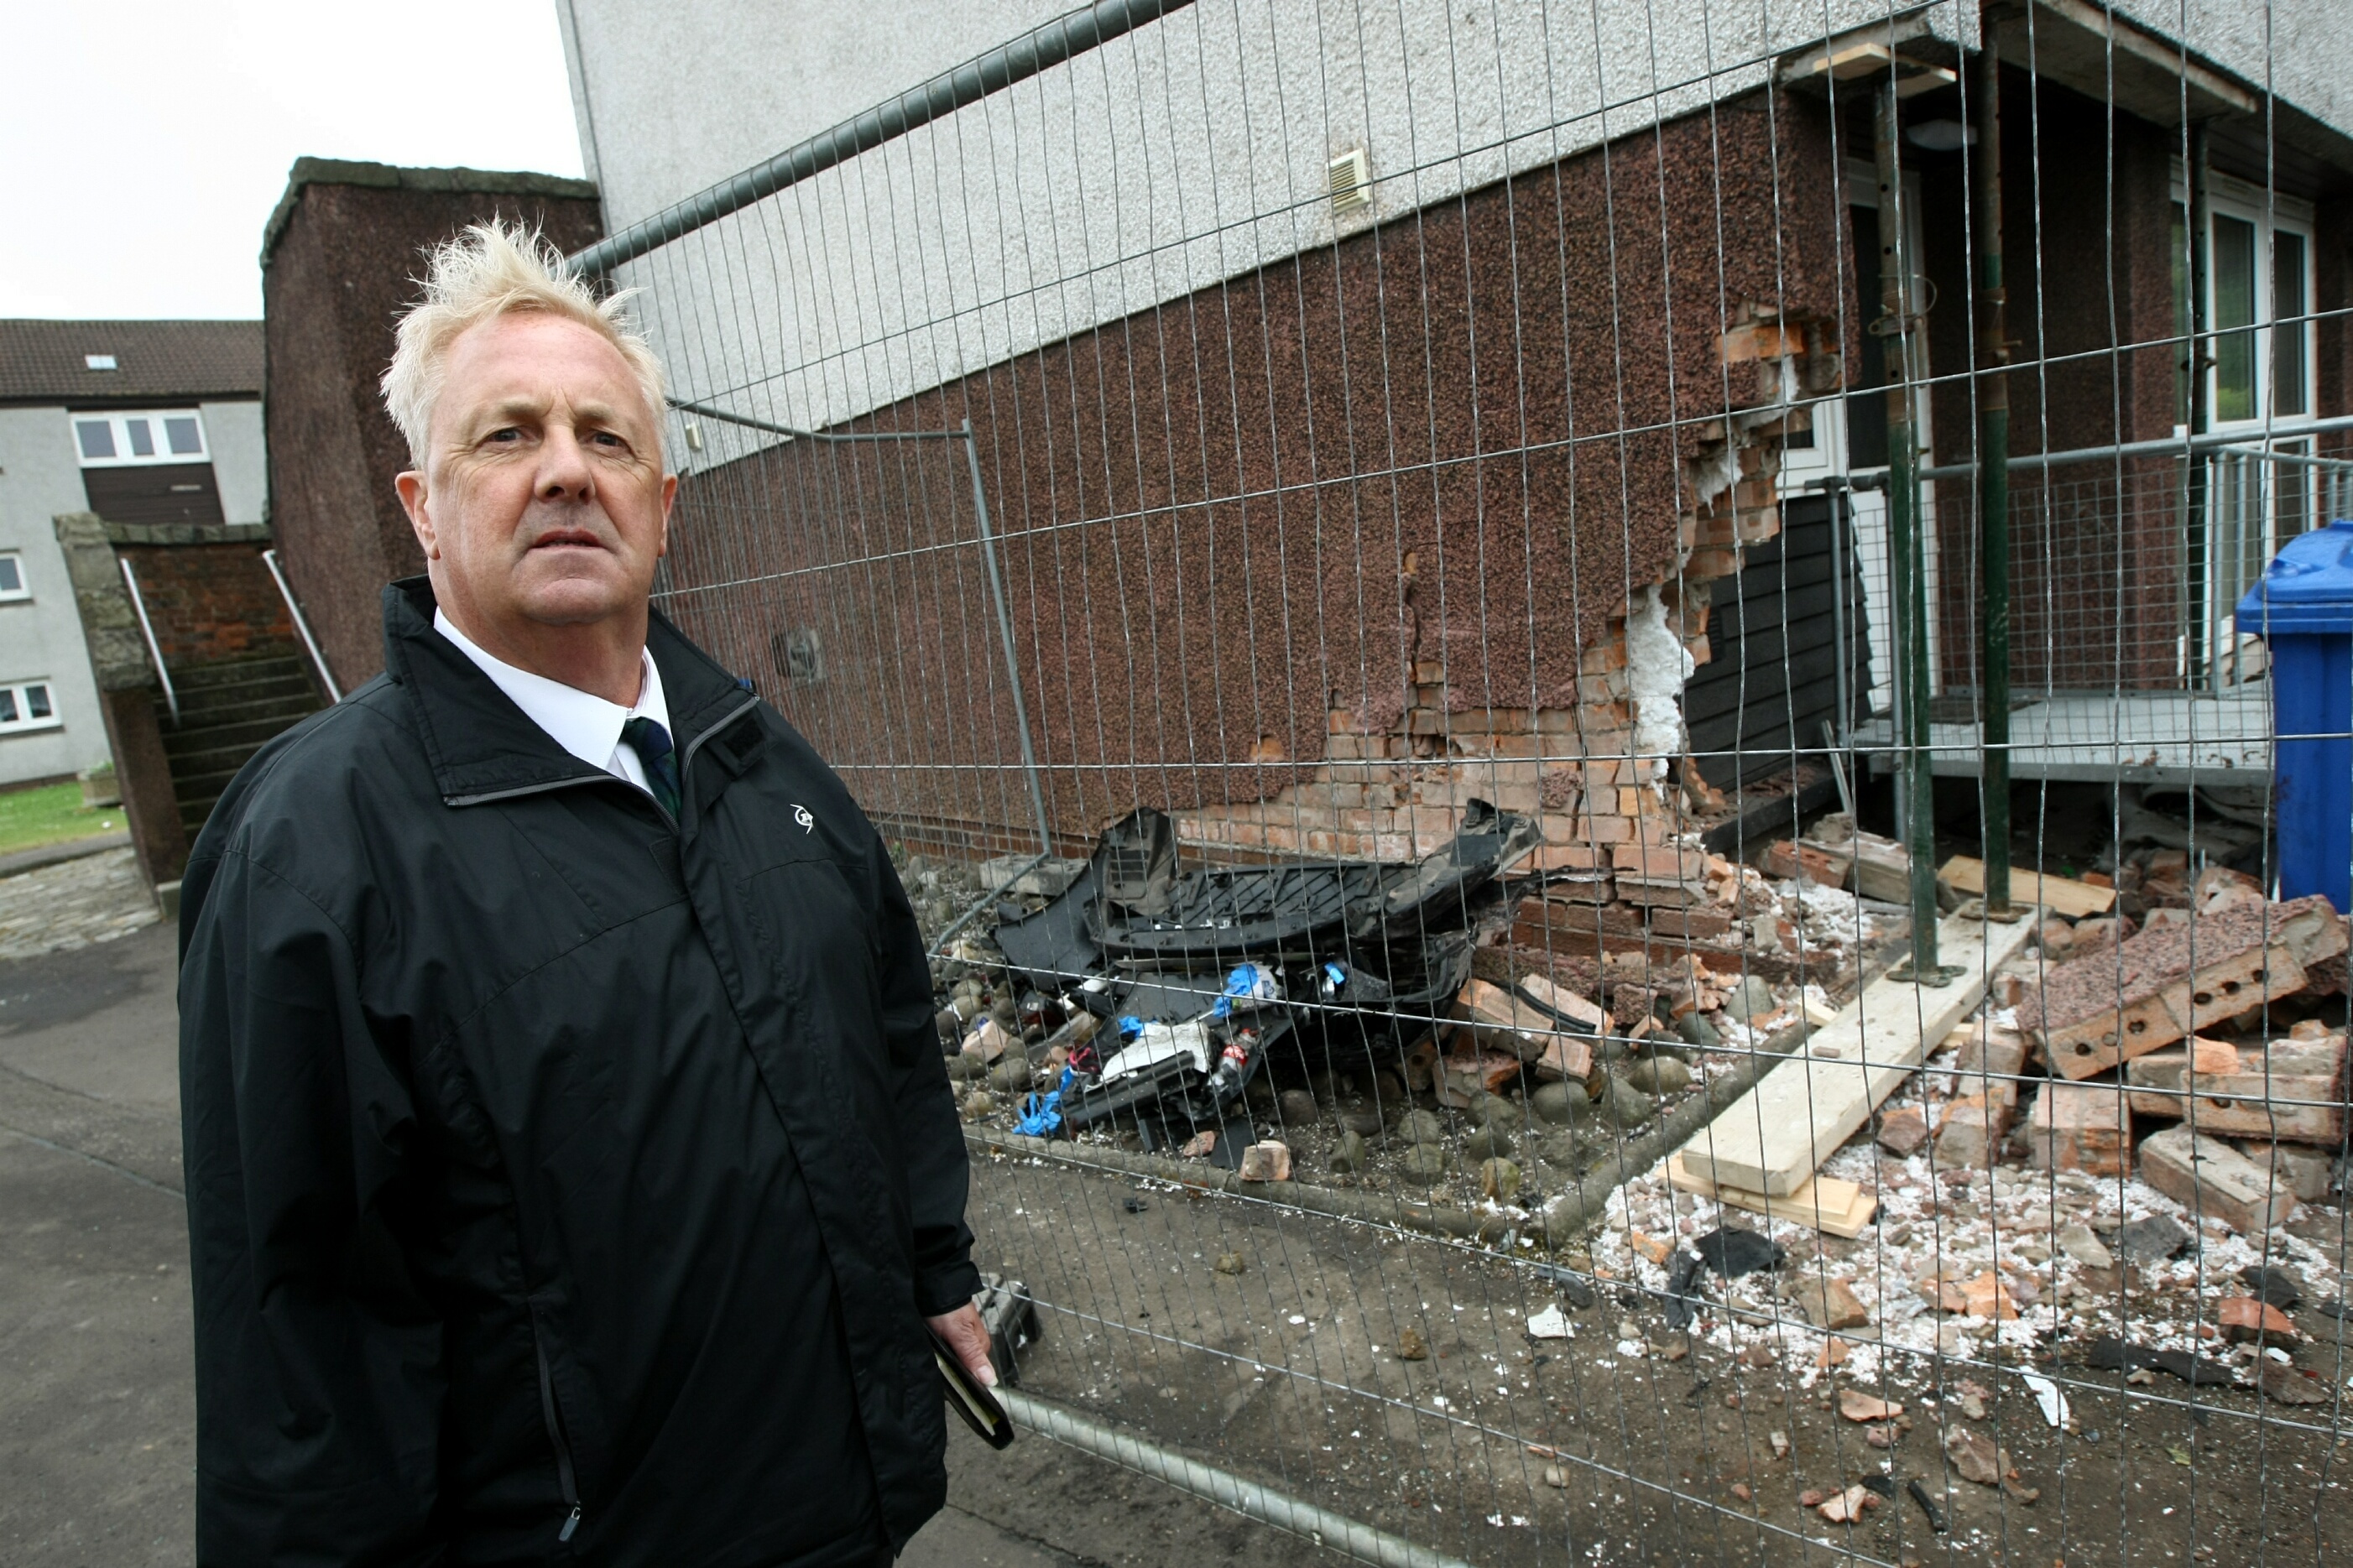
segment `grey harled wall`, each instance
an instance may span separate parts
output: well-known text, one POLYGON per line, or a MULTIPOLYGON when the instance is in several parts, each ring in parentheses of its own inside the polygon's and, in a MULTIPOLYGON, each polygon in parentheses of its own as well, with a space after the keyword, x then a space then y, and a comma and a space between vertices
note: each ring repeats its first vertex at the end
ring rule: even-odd
POLYGON ((111 753, 83 639, 81 619, 53 527, 56 515, 80 511, 88 505, 66 412, 62 407, 0 407, 0 549, 20 552, 30 600, 0 603, 0 681, 47 678, 64 723, 58 729, 0 736, 0 784, 67 773, 106 763, 111 753))

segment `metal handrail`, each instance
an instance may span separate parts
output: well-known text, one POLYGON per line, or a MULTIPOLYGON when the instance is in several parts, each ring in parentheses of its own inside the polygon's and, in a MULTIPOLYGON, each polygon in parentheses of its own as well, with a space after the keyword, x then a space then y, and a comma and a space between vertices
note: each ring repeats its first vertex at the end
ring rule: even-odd
MULTIPOLYGON (((2007 467, 2010 472, 2028 471, 2081 462, 2147 457, 2179 456, 2223 450, 2262 440, 2292 440, 2353 430, 2353 416, 2338 416, 2266 431, 2241 430, 2186 437, 2180 436, 2010 458, 2007 467)), ((1808 488, 1868 489, 1883 488, 1886 471, 1883 465, 1809 482, 1808 488)), ((1917 474, 1925 480, 1968 479, 1976 474, 1978 466, 1972 460, 1922 468, 1917 474)), ((2288 454, 2287 461, 2330 462, 2337 459, 2314 459, 2288 454)), ((2264 451, 2265 458, 2282 456, 2264 451)))
POLYGON ((127 558, 118 560, 147 649, 162 685, 173 724, 176 729, 181 720, 180 706, 131 563, 127 558))
POLYGON ((262 552, 262 558, 287 605, 294 625, 333 702, 340 703, 342 693, 302 611, 279 563, 277 550, 273 547, 262 552))

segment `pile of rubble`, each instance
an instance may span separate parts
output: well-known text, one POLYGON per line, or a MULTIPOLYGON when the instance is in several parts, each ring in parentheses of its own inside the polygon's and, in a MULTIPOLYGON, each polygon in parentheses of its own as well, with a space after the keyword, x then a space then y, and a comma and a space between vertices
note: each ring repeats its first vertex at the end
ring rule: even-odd
MULTIPOLYGON (((939 967, 941 1037, 966 1121, 1001 1130, 1088 1139, 1341 1187, 1393 1190, 1479 1212, 1487 1229, 1543 1235, 1545 1204, 1591 1169, 1616 1165, 1628 1136, 1751 1059, 1758 1047, 1829 1014, 1874 948, 1903 938, 1901 912, 1800 880, 1781 885, 1683 841, 1630 849, 1625 868, 1608 872, 1545 854, 1534 821, 1474 803, 1456 836, 1417 862, 1182 867, 1167 818, 1145 810, 1113 826, 1088 861, 1002 860, 981 868, 996 906, 954 938, 939 967)), ((919 914, 935 939, 954 922, 939 867, 917 866, 919 914)))
POLYGON ((1681 1180, 1681 1155, 1632 1180, 1614 1197, 1585 1265, 1599 1276, 1634 1280, 1727 1355, 1766 1345, 1797 1356, 1806 1382, 1831 1373, 1894 1387, 1932 1387, 1938 1356, 2042 1362, 2256 1390, 2277 1404, 2318 1405, 2337 1399, 2337 1329, 2347 1312, 2340 1190, 2346 1134, 2348 924, 2323 899, 2270 901, 2251 878, 2216 867, 2164 889, 2143 879, 2138 917, 2113 910, 2113 889, 2040 879, 2047 905, 2084 909, 2075 920, 2044 912, 2026 946, 1987 975, 1989 996, 1912 1071, 1893 1073, 1872 1115, 1810 1174, 1813 1185, 1840 1184, 1861 1194, 1868 1217, 1850 1229, 1785 1205, 1763 1222, 1681 1180), (1697 1267, 1701 1237, 1753 1226, 1797 1262, 1723 1279, 1697 1267))

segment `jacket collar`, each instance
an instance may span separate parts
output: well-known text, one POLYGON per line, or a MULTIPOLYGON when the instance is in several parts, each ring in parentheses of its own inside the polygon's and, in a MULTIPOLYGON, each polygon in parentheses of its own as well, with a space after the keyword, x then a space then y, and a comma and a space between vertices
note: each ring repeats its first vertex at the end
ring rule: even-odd
MULTIPOLYGON (((419 730, 440 794, 450 805, 608 777, 564 750, 432 625, 436 603, 428 578, 420 575, 392 583, 383 592, 386 675, 412 693, 419 730)), ((654 611, 649 616, 647 647, 659 671, 670 709, 674 742, 684 761, 714 729, 755 700, 749 690, 654 611)))

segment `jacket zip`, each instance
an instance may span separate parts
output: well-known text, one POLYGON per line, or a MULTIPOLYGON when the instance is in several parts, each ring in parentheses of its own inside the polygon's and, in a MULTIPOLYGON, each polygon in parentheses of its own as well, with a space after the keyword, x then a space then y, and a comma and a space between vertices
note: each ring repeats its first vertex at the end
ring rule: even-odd
POLYGON ((558 1543, 569 1543, 584 1517, 572 1455, 554 1395, 552 1374, 536 1309, 531 1314, 543 1421, 554 1455, 560 1490, 569 1511, 557 1535, 558 1543))
POLYGON ((684 782, 695 754, 706 742, 744 713, 757 706, 759 698, 754 693, 710 723, 691 741, 681 754, 680 769, 682 796, 684 792, 684 782))
MULTIPOLYGON (((558 1542, 569 1544, 584 1517, 571 1448, 562 1422, 538 1312, 533 1308, 531 1318, 543 1421, 554 1454, 560 1491, 569 1510, 557 1536, 558 1542)), ((462 806, 616 782, 610 774, 581 774, 507 790, 447 798, 448 805, 462 806)), ((752 695, 703 728, 680 754, 681 796, 694 755, 708 740, 757 705, 758 697, 752 695)))

